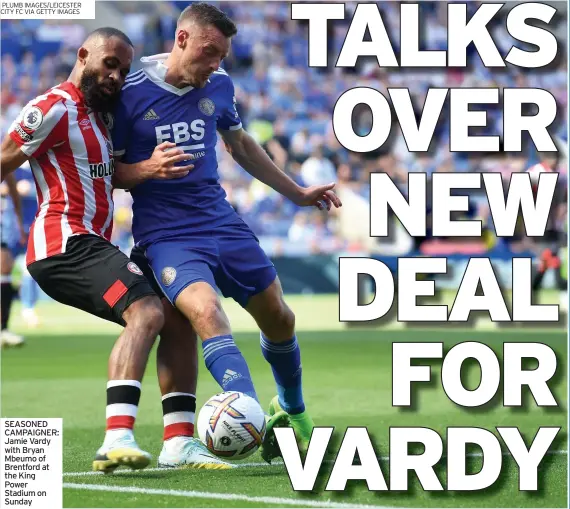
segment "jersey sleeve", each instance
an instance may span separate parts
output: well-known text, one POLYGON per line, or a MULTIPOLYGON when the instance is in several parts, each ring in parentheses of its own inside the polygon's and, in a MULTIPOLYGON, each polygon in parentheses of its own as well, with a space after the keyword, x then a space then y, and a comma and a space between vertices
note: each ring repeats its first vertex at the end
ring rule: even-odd
POLYGON ((228 86, 224 103, 223 109, 218 119, 217 127, 222 130, 238 130, 242 128, 242 123, 236 107, 237 103, 235 95, 235 89, 232 81, 228 76, 227 82, 228 86))
POLYGON ((113 155, 119 159, 123 158, 126 153, 128 144, 129 137, 128 135, 130 128, 130 124, 124 99, 124 95, 122 95, 113 113, 114 117, 113 127, 111 132, 113 147, 113 155))
POLYGON ((27 156, 37 158, 52 148, 68 139, 68 113, 62 97, 55 94, 48 94, 34 99, 25 106, 10 127, 8 132, 10 137, 27 156))

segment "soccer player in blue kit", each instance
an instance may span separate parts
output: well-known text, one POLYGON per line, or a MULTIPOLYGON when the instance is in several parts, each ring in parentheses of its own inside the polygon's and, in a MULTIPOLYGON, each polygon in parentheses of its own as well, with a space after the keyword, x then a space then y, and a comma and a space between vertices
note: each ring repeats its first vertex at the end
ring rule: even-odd
POLYGON ((5 178, 6 194, 10 194, 11 202, 3 192, 0 198, 1 203, 0 224, 0 313, 0 343, 1 347, 10 346, 22 346, 25 341, 23 337, 13 333, 8 328, 12 304, 17 292, 12 283, 12 273, 14 265, 14 257, 19 245, 25 247, 26 235, 24 230, 21 199, 17 189, 17 182, 13 173, 5 178))
MULTIPOLYGON (((266 153, 243 128, 237 111, 233 82, 220 65, 228 53, 237 28, 230 18, 216 7, 198 2, 185 9, 179 16, 172 53, 140 58, 144 68, 127 77, 114 118, 113 140, 115 157, 122 159, 117 165, 115 176, 119 186, 130 189, 133 199, 133 233, 136 245, 131 258, 159 285, 162 293, 190 322, 201 340, 206 367, 224 391, 236 390, 257 398, 247 363, 234 342, 228 318, 222 308, 216 288, 226 297, 231 297, 250 313, 260 328, 261 351, 273 370, 278 394, 270 402, 266 438, 261 454, 268 463, 280 454, 273 432, 274 426, 289 425, 294 428, 301 453, 306 451, 314 423, 305 408, 301 382, 301 356, 295 332, 295 316, 283 299, 282 289, 273 264, 261 248, 255 235, 228 202, 217 172, 216 144, 218 130, 236 162, 254 177, 271 187, 300 206, 315 206, 321 209, 342 206, 333 190, 334 183, 306 188, 300 187, 273 163, 266 153), (189 160, 181 163, 186 176, 163 180, 149 179, 152 154, 156 149, 187 154, 189 160)), ((158 465, 175 466, 185 463, 177 452, 162 450, 158 465)))

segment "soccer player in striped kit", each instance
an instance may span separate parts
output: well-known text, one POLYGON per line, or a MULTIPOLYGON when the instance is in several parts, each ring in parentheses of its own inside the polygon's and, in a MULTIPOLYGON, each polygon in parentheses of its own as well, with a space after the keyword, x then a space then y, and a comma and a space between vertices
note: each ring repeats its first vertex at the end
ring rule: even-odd
MULTIPOLYGON (((90 34, 77 53, 77 61, 69 79, 29 102, 11 126, 2 144, 1 175, 3 181, 25 161, 29 160, 36 184, 39 207, 29 235, 26 262, 29 272, 43 290, 55 300, 124 326, 110 356, 108 368, 106 432, 103 444, 97 452, 93 464, 95 470, 110 472, 121 465, 136 469, 146 467, 152 458, 136 444, 133 431, 141 390, 141 382, 154 341, 163 328, 165 316, 161 302, 136 264, 110 243, 113 215, 113 184, 114 162, 110 131, 113 119, 110 114, 129 71, 134 54, 133 45, 125 34, 112 28, 101 28, 90 34)), ((174 163, 186 160, 186 156, 175 156, 158 149, 149 165, 153 178, 171 178, 187 174, 189 168, 173 167, 174 163)), ((201 461, 225 465, 214 457, 203 453, 201 461)))

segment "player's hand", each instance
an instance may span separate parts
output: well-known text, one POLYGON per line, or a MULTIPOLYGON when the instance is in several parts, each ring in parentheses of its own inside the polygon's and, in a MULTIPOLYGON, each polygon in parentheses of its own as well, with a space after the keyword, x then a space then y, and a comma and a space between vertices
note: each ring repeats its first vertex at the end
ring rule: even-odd
POLYGON ((158 179, 171 179, 180 178, 186 176, 190 170, 194 168, 193 164, 184 165, 180 166, 176 166, 177 163, 188 161, 193 159, 193 155, 186 153, 181 149, 176 148, 176 144, 171 142, 164 142, 156 146, 151 157, 148 161, 151 178, 158 179))
POLYGON ((300 196, 293 200, 298 206, 314 206, 321 210, 325 209, 329 211, 334 204, 335 209, 342 206, 342 202, 333 190, 335 186, 335 182, 327 185, 313 186, 307 188, 303 188, 300 196))

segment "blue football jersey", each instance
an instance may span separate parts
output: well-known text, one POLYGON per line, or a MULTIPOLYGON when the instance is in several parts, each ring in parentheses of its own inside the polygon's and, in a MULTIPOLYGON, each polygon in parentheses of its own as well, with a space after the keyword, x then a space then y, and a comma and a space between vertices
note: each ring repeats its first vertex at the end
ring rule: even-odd
POLYGON ((195 164, 187 177, 169 180, 148 180, 132 189, 133 203, 133 234, 135 242, 144 244, 185 233, 202 231, 243 222, 226 199, 226 194, 219 182, 218 166, 216 154, 217 130, 237 130, 243 127, 237 110, 233 82, 223 68, 213 73, 204 88, 187 87, 179 89, 163 81, 167 70, 164 64, 167 54, 141 58, 142 69, 128 76, 121 92, 120 100, 114 113, 113 139, 114 155, 126 163, 136 163, 150 158, 155 147, 166 141, 173 142, 188 153, 193 154, 195 159, 181 164, 195 164))

